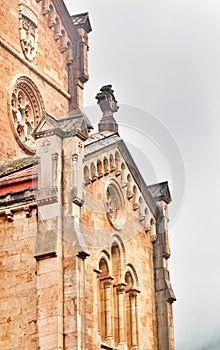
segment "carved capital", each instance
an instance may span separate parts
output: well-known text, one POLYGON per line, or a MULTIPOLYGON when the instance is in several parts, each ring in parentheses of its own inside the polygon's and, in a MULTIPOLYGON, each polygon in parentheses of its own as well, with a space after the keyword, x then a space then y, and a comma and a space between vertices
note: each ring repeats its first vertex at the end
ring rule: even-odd
POLYGON ((113 277, 109 276, 107 277, 106 277, 100 280, 104 283, 103 284, 104 289, 109 288, 112 286, 113 277))
POLYGON ((130 294, 129 295, 130 300, 133 300, 137 298, 138 293, 140 293, 140 291, 136 289, 131 289, 126 292, 130 294))
POLYGON ((125 292, 125 284, 120 284, 122 285, 118 285, 117 284, 116 289, 117 294, 124 294, 125 292))

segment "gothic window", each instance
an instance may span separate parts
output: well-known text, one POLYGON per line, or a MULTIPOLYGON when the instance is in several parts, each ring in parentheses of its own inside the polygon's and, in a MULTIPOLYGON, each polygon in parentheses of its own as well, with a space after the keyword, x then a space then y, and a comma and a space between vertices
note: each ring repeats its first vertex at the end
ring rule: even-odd
POLYGON ((19 144, 23 149, 29 153, 35 153, 35 143, 34 138, 30 135, 41 117, 44 110, 43 100, 37 87, 30 79, 24 76, 20 76, 16 81, 12 88, 11 99, 11 121, 12 127, 15 137, 19 144))

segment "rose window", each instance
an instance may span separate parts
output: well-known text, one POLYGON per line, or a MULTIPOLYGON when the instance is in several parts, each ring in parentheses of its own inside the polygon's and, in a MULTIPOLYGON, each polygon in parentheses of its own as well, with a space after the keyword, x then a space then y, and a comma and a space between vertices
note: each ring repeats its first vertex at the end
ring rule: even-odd
POLYGON ((111 223, 116 229, 120 229, 124 223, 124 200, 123 193, 120 186, 117 181, 113 180, 111 180, 107 188, 106 193, 106 198, 107 214, 108 218, 111 223))
POLYGON ((44 108, 42 99, 39 91, 35 84, 27 77, 21 77, 17 79, 16 83, 13 88, 11 96, 11 107, 12 121, 13 131, 18 142, 22 148, 26 151, 30 153, 35 153, 35 140, 31 135, 33 130, 39 121, 42 115, 44 108))

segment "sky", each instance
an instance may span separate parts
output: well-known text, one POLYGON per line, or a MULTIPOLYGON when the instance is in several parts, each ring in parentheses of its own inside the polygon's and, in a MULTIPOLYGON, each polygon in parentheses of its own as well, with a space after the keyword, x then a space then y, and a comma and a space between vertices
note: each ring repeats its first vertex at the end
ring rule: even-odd
POLYGON ((119 126, 119 132, 127 143, 147 184, 168 180, 171 190, 173 201, 170 206, 170 235, 171 257, 169 261, 173 287, 178 300, 174 305, 174 315, 176 350, 220 350, 220 303, 219 254, 220 238, 218 224, 220 187, 218 183, 220 176, 220 143, 219 139, 220 113, 220 0, 138 0, 134 1, 114 0, 110 1, 90 0, 64 0, 71 15, 88 11, 93 30, 89 36, 89 67, 90 79, 85 88, 85 110, 93 123, 97 123, 101 115, 96 105, 95 97, 102 85, 112 84, 120 108, 116 116, 119 126))

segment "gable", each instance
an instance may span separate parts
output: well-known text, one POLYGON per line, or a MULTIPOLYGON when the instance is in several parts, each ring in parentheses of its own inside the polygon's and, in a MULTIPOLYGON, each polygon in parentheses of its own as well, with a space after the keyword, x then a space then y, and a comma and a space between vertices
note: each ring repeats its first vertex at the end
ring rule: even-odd
POLYGON ((149 231, 153 223, 155 223, 160 210, 148 189, 122 139, 116 134, 106 131, 91 136, 86 142, 84 165, 83 163, 85 203, 82 209, 84 222, 83 224, 84 230, 97 230, 101 233, 95 237, 99 237, 99 245, 107 243, 102 240, 108 240, 109 233, 116 231, 120 233, 126 241, 132 235, 145 231, 149 231))
POLYGON ((84 182, 87 184, 109 174, 115 174, 116 178, 120 180, 122 187, 127 187, 129 193, 127 197, 133 198, 133 190, 134 186, 138 190, 134 198, 143 197, 143 200, 149 208, 153 215, 156 216, 157 207, 155 202, 133 159, 124 142, 119 135, 105 130, 104 132, 93 135, 86 141, 85 152, 84 182))

